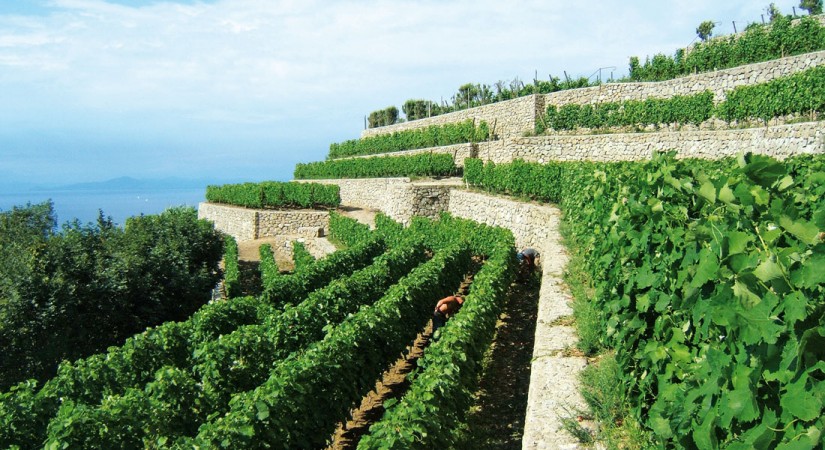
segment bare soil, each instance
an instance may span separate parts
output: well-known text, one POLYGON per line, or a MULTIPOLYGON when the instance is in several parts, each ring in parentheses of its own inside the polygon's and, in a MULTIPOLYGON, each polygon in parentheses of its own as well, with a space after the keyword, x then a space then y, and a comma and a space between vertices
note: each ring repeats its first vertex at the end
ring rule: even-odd
POLYGON ((362 223, 367 224, 371 229, 375 229, 375 217, 378 212, 377 210, 365 209, 353 207, 343 206, 338 209, 341 214, 355 219, 362 223))
MULTIPOLYGON (((375 389, 365 396, 357 408, 351 411, 349 420, 339 423, 332 437, 332 442, 325 450, 350 450, 356 448, 362 436, 368 432, 371 425, 381 419, 385 410, 383 403, 389 399, 400 399, 407 391, 410 386, 410 382, 407 378, 408 374, 417 368, 419 359, 423 356, 432 338, 432 321, 429 321, 424 330, 418 335, 413 343, 401 357, 385 372, 377 383, 375 389)), ((459 287, 457 294, 466 295, 474 275, 468 275, 459 287)), ((433 299, 434 306, 438 299, 433 299)))

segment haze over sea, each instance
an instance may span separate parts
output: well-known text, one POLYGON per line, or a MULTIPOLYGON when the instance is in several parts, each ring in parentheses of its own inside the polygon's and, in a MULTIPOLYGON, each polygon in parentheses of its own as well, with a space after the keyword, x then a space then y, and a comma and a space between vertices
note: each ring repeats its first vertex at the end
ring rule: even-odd
POLYGON ((178 206, 188 206, 195 207, 205 200, 206 182, 175 180, 144 181, 127 178, 121 178, 104 182, 52 187, 24 187, 15 189, 7 187, 0 189, 0 211, 7 211, 16 206, 24 206, 28 203, 34 204, 52 200, 59 225, 77 219, 82 223, 96 222, 100 211, 119 225, 123 225, 128 217, 140 215, 157 214, 171 207, 178 206))

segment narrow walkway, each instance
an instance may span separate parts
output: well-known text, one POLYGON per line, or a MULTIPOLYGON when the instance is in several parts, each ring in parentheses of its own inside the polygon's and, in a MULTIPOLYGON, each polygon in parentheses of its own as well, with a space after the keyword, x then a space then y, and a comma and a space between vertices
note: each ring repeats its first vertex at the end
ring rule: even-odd
POLYGON ((543 225, 549 229, 550 237, 539 250, 541 254, 542 275, 533 359, 524 434, 522 442, 522 450, 549 449, 572 449, 579 448, 578 440, 562 429, 562 419, 575 415, 575 408, 583 409, 585 405, 580 395, 578 375, 587 363, 585 357, 567 356, 567 351, 575 347, 577 339, 574 327, 558 324, 559 320, 572 315, 571 296, 563 280, 563 275, 568 259, 565 247, 561 243, 561 238, 558 231, 559 217, 557 212, 554 221, 543 225))
POLYGON ((453 215, 500 227, 509 228, 513 233, 518 247, 535 247, 541 254, 542 281, 540 292, 524 432, 522 443, 522 450, 553 449, 574 449, 579 447, 578 440, 563 429, 561 419, 575 416, 575 409, 584 409, 584 402, 580 395, 578 375, 587 363, 585 358, 571 355, 577 339, 574 328, 563 324, 570 322, 564 319, 572 315, 571 296, 562 278, 568 258, 559 230, 561 212, 553 206, 516 201, 509 198, 474 192, 452 190, 449 210, 453 215))

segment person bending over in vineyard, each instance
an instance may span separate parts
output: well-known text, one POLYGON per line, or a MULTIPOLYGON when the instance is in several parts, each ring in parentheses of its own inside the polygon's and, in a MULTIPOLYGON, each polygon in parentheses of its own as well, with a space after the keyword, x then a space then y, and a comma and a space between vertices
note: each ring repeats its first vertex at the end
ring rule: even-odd
POLYGON ((446 321, 454 315, 460 309, 464 302, 464 298, 457 296, 449 296, 440 300, 436 305, 433 316, 433 334, 440 328, 445 325, 446 321))
POLYGON ((534 248, 525 248, 525 249, 517 253, 517 258, 521 266, 520 277, 524 282, 531 276, 536 266, 536 258, 540 255, 534 248))

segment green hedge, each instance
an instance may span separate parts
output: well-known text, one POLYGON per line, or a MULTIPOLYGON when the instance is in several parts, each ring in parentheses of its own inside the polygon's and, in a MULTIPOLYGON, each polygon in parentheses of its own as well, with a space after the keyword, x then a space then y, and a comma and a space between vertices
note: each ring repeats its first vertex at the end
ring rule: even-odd
POLYGON ((215 203, 220 203, 259 209, 268 208, 333 208, 340 205, 340 188, 336 185, 324 185, 315 183, 275 182, 263 182, 259 183, 250 183, 223 185, 219 186, 211 185, 207 187, 206 200, 215 203))
POLYGON ((402 177, 419 176, 446 176, 455 174, 457 170, 452 155, 427 153, 417 155, 393 157, 376 157, 341 160, 333 160, 303 164, 297 164, 294 173, 295 179, 325 179, 358 178, 402 177))
POLYGON ((623 380, 637 418, 648 426, 664 447, 697 448, 813 448, 823 445, 818 431, 825 425, 821 409, 825 398, 825 365, 822 350, 825 346, 825 278, 821 269, 825 263, 825 155, 794 157, 782 163, 760 155, 721 161, 676 160, 671 156, 659 155, 645 163, 553 163, 546 165, 519 162, 496 166, 470 161, 464 174, 467 182, 488 190, 560 203, 573 237, 583 243, 582 255, 593 284, 594 309, 601 312, 604 345, 613 347, 624 372, 623 380))
POLYGON ((584 105, 568 104, 558 107, 551 105, 547 107, 544 120, 537 123, 537 132, 543 132, 545 127, 557 130, 571 130, 581 127, 595 129, 610 127, 620 127, 668 124, 691 124, 698 125, 712 117, 714 110, 713 95, 709 90, 702 93, 688 96, 675 96, 667 99, 651 98, 641 101, 610 102, 584 105))
POLYGON ((772 118, 789 114, 818 113, 825 111, 825 67, 820 66, 786 77, 776 79, 766 83, 748 86, 740 86, 728 93, 726 101, 720 104, 718 108, 720 118, 726 121, 760 119, 767 121, 772 118))
POLYGON ((734 67, 817 51, 825 49, 825 29, 816 18, 805 16, 792 26, 791 18, 780 16, 767 26, 751 25, 741 34, 717 38, 704 42, 698 43, 685 55, 684 50, 678 50, 673 58, 660 53, 640 64, 637 56, 630 59, 629 81, 659 81, 671 79, 697 72, 704 72, 734 67))
POLYGON ((488 140, 490 136, 488 124, 482 120, 477 127, 472 119, 460 123, 441 125, 443 126, 433 125, 426 128, 394 132, 382 135, 330 144, 329 159, 342 157, 385 153, 443 146, 463 143, 478 142, 488 140))

